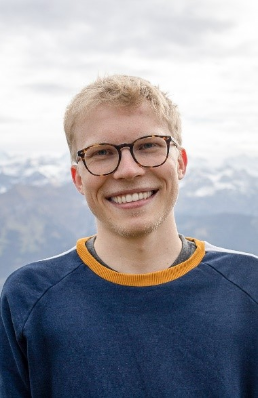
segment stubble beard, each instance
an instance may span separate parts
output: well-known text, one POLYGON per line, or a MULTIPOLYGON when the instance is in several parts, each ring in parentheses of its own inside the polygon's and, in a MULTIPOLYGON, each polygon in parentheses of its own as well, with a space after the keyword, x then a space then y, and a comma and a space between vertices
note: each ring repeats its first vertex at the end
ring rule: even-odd
MULTIPOLYGON (((105 223, 105 230, 109 229, 112 234, 118 235, 123 238, 132 239, 140 238, 148 235, 158 230, 159 228, 165 221, 171 213, 173 206, 172 202, 171 204, 162 215, 161 213, 155 220, 150 222, 146 222, 140 225, 136 225, 131 226, 125 225, 121 222, 119 224, 119 218, 116 223, 107 221, 105 223)), ((142 216, 141 212, 137 211, 132 214, 132 219, 142 216)), ((103 221, 98 220, 96 224, 103 223, 103 221)))
MULTIPOLYGON (((124 238, 130 239, 134 239, 147 236, 152 233, 158 230, 167 219, 173 212, 177 201, 179 192, 178 193, 178 189, 176 193, 175 190, 172 194, 169 202, 167 202, 167 206, 158 214, 154 220, 147 221, 144 223, 140 223, 140 225, 128 225, 127 222, 123 224, 123 219, 119 220, 118 218, 113 219, 113 216, 107 219, 99 218, 97 212, 95 212, 91 209, 96 218, 97 233, 101 230, 106 233, 110 233, 124 238)), ((136 219, 143 216, 142 210, 135 210, 131 215, 131 219, 136 219)), ((171 222, 173 222, 172 219, 171 217, 171 222)))

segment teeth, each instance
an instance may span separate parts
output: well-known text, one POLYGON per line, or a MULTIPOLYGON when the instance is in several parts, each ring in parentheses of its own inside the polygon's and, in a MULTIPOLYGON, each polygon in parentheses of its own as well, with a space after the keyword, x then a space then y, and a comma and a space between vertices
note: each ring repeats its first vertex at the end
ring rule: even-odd
POLYGON ((120 196, 112 197, 111 200, 119 204, 124 203, 128 203, 137 201, 149 198, 152 195, 153 191, 148 191, 150 192, 144 192, 129 194, 120 196))

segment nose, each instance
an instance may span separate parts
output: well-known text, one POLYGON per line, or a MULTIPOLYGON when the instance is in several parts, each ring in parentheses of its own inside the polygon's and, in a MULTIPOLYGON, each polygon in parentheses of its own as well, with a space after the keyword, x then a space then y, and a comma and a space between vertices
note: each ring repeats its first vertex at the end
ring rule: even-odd
POLYGON ((117 169, 113 174, 113 177, 116 179, 124 178, 125 179, 132 179, 145 173, 145 169, 137 164, 133 158, 129 148, 126 148, 126 147, 121 149, 121 160, 119 165, 117 169))

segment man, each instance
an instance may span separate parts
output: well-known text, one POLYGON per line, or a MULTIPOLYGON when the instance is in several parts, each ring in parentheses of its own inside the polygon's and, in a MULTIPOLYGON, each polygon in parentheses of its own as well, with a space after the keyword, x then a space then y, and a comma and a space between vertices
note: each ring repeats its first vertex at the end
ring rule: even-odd
POLYGON ((67 109, 65 117, 65 130, 72 161, 71 171, 74 184, 86 200, 96 218, 97 236, 79 239, 75 248, 62 255, 19 268, 6 282, 2 296, 1 363, 1 397, 70 398, 100 397, 121 398, 165 397, 228 398, 258 397, 258 257, 218 248, 197 239, 186 238, 178 233, 174 216, 174 209, 178 194, 178 183, 186 174, 187 157, 182 145, 179 114, 177 108, 164 93, 143 79, 125 76, 110 76, 96 81, 81 91, 67 109))

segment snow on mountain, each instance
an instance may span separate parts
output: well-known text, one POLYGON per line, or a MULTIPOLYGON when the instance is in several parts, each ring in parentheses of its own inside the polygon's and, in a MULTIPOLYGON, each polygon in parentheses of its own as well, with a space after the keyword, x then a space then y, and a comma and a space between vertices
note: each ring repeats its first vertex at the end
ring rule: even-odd
POLYGON ((69 159, 69 155, 42 155, 35 157, 29 157, 22 155, 11 155, 1 152, 0 155, 0 193, 6 192, 17 184, 30 185, 35 186, 47 184, 49 183, 55 185, 61 185, 70 180, 69 159))
MULTIPOLYGON (((70 160, 68 155, 45 155, 30 157, 0 153, 0 201, 0 218, 1 222, 0 235, 0 291, 1 284, 14 269, 22 265, 38 259, 55 255, 73 246, 78 238, 95 233, 95 221, 84 200, 72 185, 70 174, 70 160)), ((216 245, 258 254, 257 244, 258 228, 258 181, 257 158, 229 159, 225 162, 214 165, 204 159, 190 158, 188 170, 184 179, 180 182, 181 188, 175 212, 179 232, 187 236, 191 236, 206 240, 216 245)))
POLYGON ((214 195, 216 192, 225 190, 243 194, 249 196, 254 194, 258 189, 258 181, 257 177, 242 169, 240 170, 235 169, 231 166, 230 168, 208 169, 200 170, 198 167, 189 169, 182 186, 187 189, 187 196, 191 197, 210 196, 214 195))
POLYGON ((216 193, 224 191, 230 191, 235 194, 239 193, 248 196, 258 195, 258 158, 254 158, 242 157, 241 159, 237 158, 229 158, 222 163, 214 165, 203 159, 190 159, 188 170, 184 180, 182 181, 181 185, 182 189, 186 189, 188 197, 201 197, 212 196, 216 193))
MULTIPOLYGON (((181 192, 180 197, 185 209, 188 208, 187 201, 192 200, 191 207, 195 204, 197 200, 203 202, 202 209, 205 209, 209 203, 209 210, 213 206, 219 211, 223 211, 232 206, 239 212, 241 207, 243 213, 248 214, 252 212, 258 215, 258 158, 243 156, 239 157, 226 159, 223 163, 211 164, 207 159, 190 158, 187 174, 181 182, 181 192)), ((44 155, 31 157, 22 155, 12 155, 0 152, 0 194, 6 192, 16 185, 41 186, 47 184, 59 186, 71 181, 70 170, 70 159, 68 154, 44 155)))

